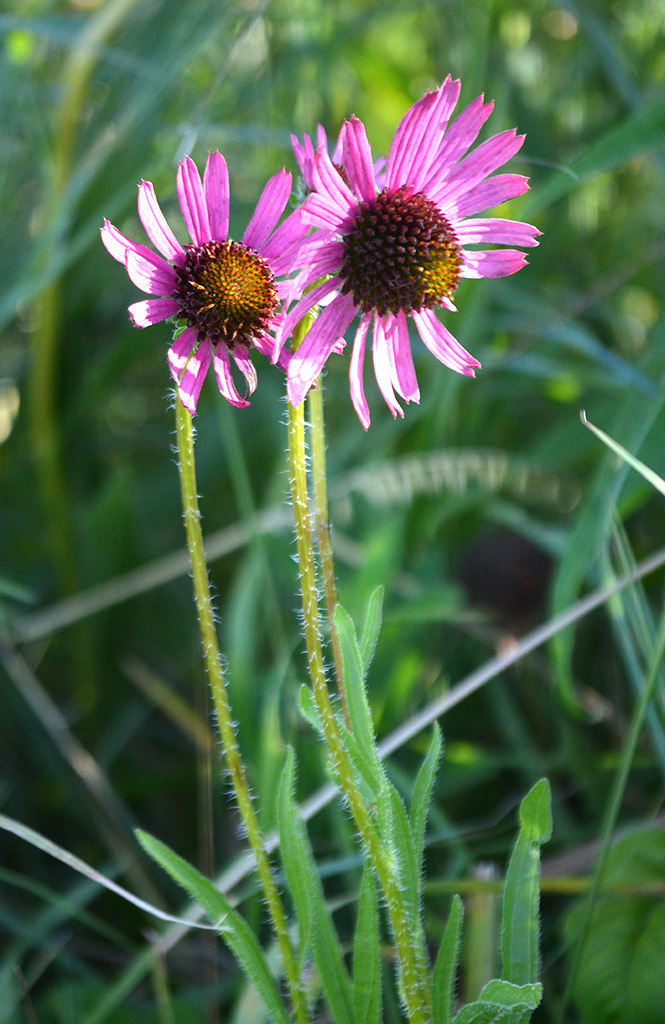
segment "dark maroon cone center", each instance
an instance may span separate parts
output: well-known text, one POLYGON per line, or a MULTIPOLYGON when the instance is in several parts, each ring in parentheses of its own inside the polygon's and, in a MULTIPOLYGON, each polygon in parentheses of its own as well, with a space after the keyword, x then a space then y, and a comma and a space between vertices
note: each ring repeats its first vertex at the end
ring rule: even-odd
POLYGON ((374 203, 361 203, 352 230, 343 238, 344 256, 339 276, 344 280, 342 292, 351 293, 356 304, 364 312, 375 310, 380 315, 402 312, 407 313, 439 305, 455 291, 460 276, 462 261, 461 247, 449 223, 433 202, 422 193, 415 193, 406 185, 392 192, 385 188, 378 194, 374 203))

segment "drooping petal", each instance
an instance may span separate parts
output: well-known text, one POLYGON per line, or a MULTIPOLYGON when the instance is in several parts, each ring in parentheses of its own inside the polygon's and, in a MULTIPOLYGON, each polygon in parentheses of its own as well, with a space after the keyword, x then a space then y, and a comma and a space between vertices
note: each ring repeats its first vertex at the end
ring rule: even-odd
POLYGON ((197 331, 193 328, 188 328, 175 338, 167 354, 167 361, 171 375, 177 385, 180 383, 180 379, 189 358, 190 354, 197 343, 197 331))
POLYGON ((351 357, 349 370, 350 392, 353 405, 360 421, 365 430, 369 429, 370 421, 369 408, 365 397, 363 381, 363 371, 366 337, 373 313, 366 313, 361 316, 360 321, 355 337, 351 357))
POLYGON ((469 376, 475 376, 474 369, 480 367, 480 363, 468 353, 438 319, 433 310, 426 309, 412 314, 413 318, 423 342, 436 358, 450 368, 461 374, 469 376))
POLYGON ((283 168, 270 178, 264 189, 242 240, 244 244, 259 251, 263 244, 275 227, 290 197, 292 177, 290 173, 283 168))
POLYGON ((113 258, 124 265, 126 261, 126 255, 127 251, 131 251, 144 254, 150 251, 146 246, 134 242, 122 234, 112 223, 105 219, 102 227, 100 230, 101 239, 106 249, 113 258))
POLYGON ((494 207, 527 191, 529 187, 527 177, 515 174, 499 174, 486 179, 464 194, 456 201, 444 208, 444 212, 452 219, 461 219, 494 207))
POLYGON ((198 345, 196 349, 192 351, 187 361, 178 386, 178 395, 185 409, 193 415, 195 414, 200 391, 210 363, 212 344, 207 338, 198 345))
POLYGON ((241 344, 235 343, 232 353, 235 362, 245 378, 247 385, 247 394, 250 395, 256 390, 257 382, 257 374, 250 357, 247 347, 241 344))
POLYGON ((401 311, 397 314, 386 317, 385 333, 388 351, 391 358, 391 367, 393 384, 398 393, 407 402, 420 402, 420 393, 414 367, 406 318, 405 314, 401 311))
POLYGON ((525 136, 518 136, 515 130, 511 129, 496 136, 479 145, 475 150, 459 162, 452 173, 447 178, 440 188, 434 188, 429 197, 439 204, 447 203, 464 194, 509 160, 522 146, 525 136))
POLYGON ((530 247, 538 245, 537 237, 542 233, 535 227, 527 223, 497 218, 478 219, 475 218, 454 223, 451 225, 458 240, 463 246, 478 243, 486 243, 516 245, 526 247, 530 247))
POLYGON ((179 303, 171 298, 156 298, 141 301, 131 304, 128 309, 133 325, 138 328, 144 328, 166 320, 178 313, 179 303))
POLYGON ((127 250, 125 261, 128 275, 134 284, 143 291, 151 295, 163 296, 171 294, 176 286, 177 280, 175 272, 171 266, 150 250, 144 247, 146 251, 142 252, 127 250))
POLYGON ((205 196, 211 240, 222 241, 227 238, 229 222, 229 184, 228 171, 225 159, 218 150, 208 155, 203 181, 203 189, 205 196))
POLYGON ((320 303, 331 294, 336 292, 341 282, 336 278, 330 278, 316 286, 306 293, 289 312, 284 324, 285 337, 289 337, 298 322, 316 305, 320 303))
POLYGON ((345 173, 349 182, 356 194, 362 201, 370 203, 375 200, 377 191, 371 151, 363 123, 357 117, 352 117, 350 121, 345 120, 340 137, 343 149, 343 161, 345 173))
POLYGON ((138 210, 140 219, 147 234, 153 244, 167 260, 181 264, 184 260, 183 249, 167 222, 157 201, 152 183, 147 181, 142 181, 139 186, 138 197, 138 210))
POLYGON ((512 275, 524 267, 528 263, 525 256, 520 250, 506 249, 496 249, 498 250, 464 251, 464 263, 461 274, 464 278, 497 278, 512 275))
POLYGON ((357 309, 351 295, 340 294, 319 315, 291 359, 288 372, 288 396, 292 405, 297 406, 302 402, 312 384, 320 372, 338 340, 343 336, 357 309))
POLYGON ((205 196, 198 170, 194 162, 190 157, 186 157, 184 161, 179 164, 177 175, 177 190, 182 213, 188 230, 195 245, 201 246, 212 239, 205 196))
POLYGON ((232 377, 228 349, 224 343, 215 344, 214 357, 214 369, 219 390, 229 403, 238 408, 245 408, 251 404, 239 395, 235 387, 232 377))
POLYGON ((395 396, 392 383, 391 362, 386 339, 384 319, 376 315, 374 319, 374 326, 372 352, 375 375, 379 388, 394 418, 399 415, 403 418, 404 413, 395 396))

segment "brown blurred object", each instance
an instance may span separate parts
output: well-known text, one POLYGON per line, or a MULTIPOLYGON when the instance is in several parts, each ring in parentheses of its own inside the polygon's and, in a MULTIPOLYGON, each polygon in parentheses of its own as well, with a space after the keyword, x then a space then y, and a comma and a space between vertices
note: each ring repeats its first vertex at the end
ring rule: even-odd
POLYGON ((538 623, 544 615, 546 597, 552 573, 553 561, 548 553, 528 539, 507 529, 496 529, 484 535, 470 545, 462 560, 458 575, 470 604, 485 609, 491 613, 492 618, 508 635, 505 640, 521 635, 538 623))

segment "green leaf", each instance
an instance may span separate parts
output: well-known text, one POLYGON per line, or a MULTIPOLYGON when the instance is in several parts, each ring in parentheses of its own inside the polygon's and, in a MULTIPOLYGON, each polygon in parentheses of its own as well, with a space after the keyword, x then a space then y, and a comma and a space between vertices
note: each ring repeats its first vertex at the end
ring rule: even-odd
POLYGON ((381 627, 382 619, 383 587, 379 586, 372 593, 369 599, 366 618, 364 623, 359 647, 362 666, 363 676, 366 676, 373 658, 381 627))
POLYGON ((403 802, 399 794, 391 784, 387 783, 378 806, 380 827, 384 842, 391 844, 396 861, 398 876, 406 909, 414 928, 420 927, 419 873, 411 830, 403 802))
POLYGON ((301 877, 294 880, 292 893, 298 916, 301 911, 298 901, 302 901, 302 910, 305 916, 303 929, 307 938, 307 917, 312 914, 310 927, 314 960, 319 974, 325 998, 336 1024, 353 1024, 353 1001, 351 984, 343 962, 342 953, 327 906, 304 824, 297 811, 293 795, 294 760, 291 750, 287 757, 280 787, 280 806, 278 813, 281 838, 288 831, 287 843, 289 867, 284 863, 287 879, 291 888, 291 879, 297 871, 301 877), (310 896, 304 895, 306 889, 310 896))
POLYGON ((311 948, 314 914, 313 906, 314 898, 310 884, 309 861, 307 854, 307 839, 304 825, 295 807, 293 796, 295 777, 294 754, 290 746, 287 750, 286 761, 281 776, 277 799, 277 818, 280 841, 280 852, 289 890, 296 910, 299 938, 299 952, 302 963, 311 948))
POLYGON ((381 961, 379 918, 375 883, 371 867, 366 863, 364 869, 359 899, 353 954, 353 998, 355 1013, 355 1021, 365 1024, 381 1024, 382 1016, 381 961))
POLYGON ((499 1004, 477 1001, 463 1007, 454 1018, 454 1024, 527 1024, 532 1014, 531 1007, 523 1005, 510 1007, 499 1004))
POLYGON ((527 985, 538 982, 540 964, 539 959, 539 874, 540 858, 539 847, 550 838, 552 828, 550 804, 550 790, 547 780, 541 779, 523 799, 520 809, 520 831, 508 867, 504 889, 502 928, 502 978, 517 985, 527 985))
POLYGON ((349 616, 342 607, 338 606, 335 612, 335 625, 339 635, 344 667, 345 688, 353 736, 359 749, 361 761, 365 762, 364 770, 370 772, 375 781, 375 789, 380 788, 385 777, 382 763, 377 753, 373 723, 370 709, 365 690, 365 678, 362 660, 353 624, 349 616))
POLYGON ((414 787, 410 810, 410 822, 416 859, 421 875, 423 862, 426 821, 436 772, 442 751, 442 741, 439 726, 435 723, 433 729, 432 739, 426 756, 419 770, 414 787))
MULTIPOLYGON (((594 910, 573 989, 573 997, 585 1024, 663 1024, 665 1002, 665 904, 648 892, 640 895, 640 890, 661 886, 665 873, 665 828, 641 829, 620 839, 610 851, 603 876, 601 895, 594 910), (613 889, 624 890, 617 894, 613 889)), ((570 946, 574 943, 584 916, 585 900, 581 899, 570 914, 566 924, 566 936, 570 946)))
POLYGON ((311 690, 307 685, 303 684, 300 689, 299 698, 299 709, 303 717, 308 723, 320 736, 324 735, 323 728, 313 694, 311 690))
POLYGON ((460 953, 463 916, 463 904, 459 895, 454 895, 452 901, 450 914, 445 927, 440 947, 433 970, 432 982, 433 1018, 436 1024, 449 1024, 452 1019, 456 979, 460 953))
POLYGON ((504 980, 494 979, 485 986, 479 997, 479 1001, 492 1003, 508 1007, 525 1007, 534 1011, 538 1006, 542 998, 542 987, 540 983, 521 985, 516 985, 504 980))
POLYGON ((274 1024, 289 1024, 289 1020, 264 955, 252 931, 244 920, 232 907, 224 895, 216 889, 212 882, 186 861, 159 840, 141 830, 136 830, 137 839, 146 851, 159 865, 199 903, 232 951, 250 981, 258 991, 274 1024))

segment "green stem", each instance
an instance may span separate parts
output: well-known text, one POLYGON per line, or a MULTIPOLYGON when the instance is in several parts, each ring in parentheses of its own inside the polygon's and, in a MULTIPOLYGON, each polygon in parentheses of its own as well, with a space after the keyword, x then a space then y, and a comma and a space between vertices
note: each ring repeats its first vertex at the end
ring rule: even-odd
POLYGON ((285 914, 265 848, 241 757, 233 722, 219 650, 206 564, 197 494, 194 454, 192 417, 176 399, 176 417, 180 478, 186 534, 191 563, 195 596, 204 653, 217 720, 225 757, 240 814, 256 861, 258 872, 281 953, 293 1008, 298 1024, 307 1024, 308 1018, 295 953, 289 936, 285 914))
POLYGON ((351 728, 350 718, 344 682, 343 662, 339 635, 335 625, 334 616, 338 601, 328 509, 324 414, 323 413, 323 390, 319 386, 311 389, 308 395, 308 405, 310 420, 311 464, 313 487, 314 511, 319 559, 331 642, 335 680, 342 707, 346 725, 351 728))
POLYGON ((304 403, 295 409, 289 403, 289 457, 290 479, 302 592, 305 637, 309 670, 315 701, 336 774, 381 886, 390 918, 396 946, 406 1013, 412 1024, 424 1024, 431 1019, 431 1004, 425 969, 420 960, 412 924, 407 913, 399 883, 355 779, 351 762, 339 730, 326 680, 320 630, 314 551, 307 486, 304 403))

